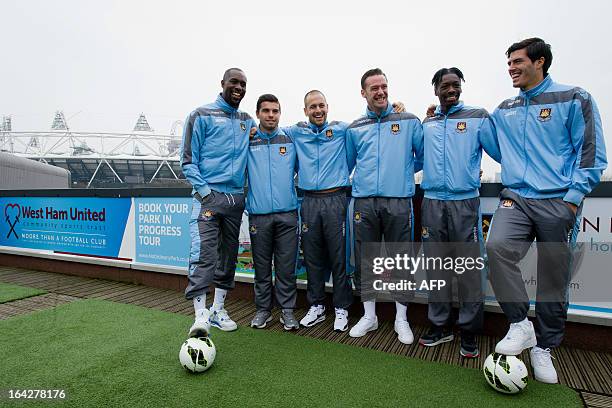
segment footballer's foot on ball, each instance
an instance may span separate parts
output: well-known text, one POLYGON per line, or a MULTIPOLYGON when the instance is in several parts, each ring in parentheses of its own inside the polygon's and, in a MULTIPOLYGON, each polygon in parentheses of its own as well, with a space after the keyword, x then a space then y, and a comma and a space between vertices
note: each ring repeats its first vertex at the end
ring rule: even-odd
POLYGON ((280 319, 280 323, 283 324, 284 329, 288 331, 292 330, 296 330, 299 329, 299 323, 295 318, 292 309, 283 309, 281 313, 280 319))
POLYGON ((372 319, 366 316, 363 316, 356 325, 352 327, 349 333, 349 337, 362 337, 368 333, 368 332, 373 331, 378 329, 378 321, 376 316, 372 319))
POLYGON ((198 311, 194 322, 188 333, 188 337, 205 337, 209 336, 211 323, 210 322, 210 311, 207 309, 203 309, 198 311))
POLYGON ((558 383, 558 377, 552 361, 553 357, 552 357, 550 348, 543 349, 536 346, 530 350, 530 357, 535 379, 540 382, 553 384, 558 383))
POLYGON ((340 308, 335 308, 335 309, 334 331, 340 332, 344 332, 349 329, 348 328, 348 312, 346 309, 340 308))
POLYGON ((250 326, 254 328, 261 329, 265 328, 270 321, 272 320, 272 316, 270 311, 264 310, 258 310, 255 315, 251 322, 250 326))
POLYGON ((432 325, 429 329, 428 332, 419 339, 419 344, 429 347, 433 347, 445 342, 449 342, 454 340, 454 336, 453 331, 446 327, 441 327, 432 325))
POLYGON ((414 340, 414 336, 409 324, 407 320, 395 320, 394 327, 395 332, 398 334, 398 339, 401 343, 409 345, 412 344, 414 340))
POLYGON ((520 354, 525 349, 535 347, 537 342, 533 324, 527 319, 523 320, 523 321, 515 323, 511 323, 509 330, 505 337, 496 345, 495 350, 496 353, 515 356, 520 354))
POLYGON ((322 305, 312 305, 309 309, 306 315, 301 319, 300 324, 305 327, 311 327, 325 320, 325 307, 322 305))
POLYGON ((211 308, 210 322, 212 326, 217 328, 223 331, 233 331, 238 328, 237 324, 230 318, 226 309, 222 308, 217 310, 211 308))
POLYGON ((461 338, 460 355, 466 358, 476 358, 480 355, 476 339, 476 337, 473 333, 462 331, 461 338))

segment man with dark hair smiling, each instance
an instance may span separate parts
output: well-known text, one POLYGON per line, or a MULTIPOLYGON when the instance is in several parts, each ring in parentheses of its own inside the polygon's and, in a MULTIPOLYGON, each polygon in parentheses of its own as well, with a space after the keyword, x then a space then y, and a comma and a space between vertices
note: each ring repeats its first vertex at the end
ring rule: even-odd
POLYGON ((193 204, 190 224, 191 238, 188 283, 185 293, 186 299, 194 299, 195 321, 189 332, 190 336, 208 335, 211 324, 224 331, 236 330, 237 326, 224 308, 224 301, 228 290, 233 289, 238 247, 239 230, 245 203, 244 196, 244 180, 250 129, 256 124, 248 114, 237 110, 245 94, 247 78, 240 68, 231 68, 225 71, 221 82, 222 92, 213 103, 195 109, 186 120, 181 151, 181 164, 184 175, 193 187, 193 204), (206 307, 206 297, 213 279, 216 287, 213 304, 210 311, 206 307))
MULTIPOLYGON (((411 198, 415 193, 414 173, 422 168, 423 158, 423 133, 421 123, 417 117, 409 113, 394 113, 391 105, 388 100, 387 76, 379 68, 367 70, 361 79, 361 94, 367 103, 366 115, 353 122, 347 130, 346 143, 349 172, 353 170, 352 195, 354 199, 354 209, 352 219, 355 238, 355 286, 360 291, 364 309, 364 315, 348 334, 352 337, 360 337, 379 327, 375 309, 375 298, 371 292, 371 288, 364 288, 362 276, 365 268, 371 269, 372 265, 364 265, 362 258, 368 244, 381 242, 405 244, 412 241, 412 205, 411 198)), ((400 342, 411 345, 414 338, 407 319, 407 303, 396 301, 396 317, 394 327, 400 342)))
MULTIPOLYGON (((467 106, 459 99, 462 91, 463 74, 457 67, 438 69, 432 80, 435 95, 439 98, 439 105, 432 116, 423 120, 424 144, 424 163, 422 188, 425 192, 421 210, 422 228, 421 234, 425 257, 468 256, 474 259, 480 256, 480 246, 482 239, 479 192, 480 180, 479 174, 483 149, 499 163, 501 158, 493 124, 485 109, 467 106)), ((476 358, 479 354, 475 334, 482 330, 483 318, 483 290, 481 271, 477 269, 456 274, 433 267, 427 271, 427 279, 446 280, 446 285, 429 293, 428 316, 431 323, 430 330, 419 341, 422 346, 433 346, 453 340, 452 321, 452 279, 455 274, 457 278, 460 305, 457 323, 461 331, 461 355, 468 358, 476 358)))
POLYGON ((547 72, 553 60, 550 45, 538 38, 530 38, 511 45, 507 50, 508 70, 513 86, 520 89, 519 95, 502 102, 493 114, 502 157, 502 182, 506 188, 501 192, 500 203, 494 215, 487 243, 491 282, 498 301, 511 324, 507 335, 496 346, 495 352, 508 355, 517 355, 527 348, 531 348, 531 362, 536 380, 554 384, 559 380, 551 359, 551 349, 559 345, 563 337, 568 304, 568 287, 570 282, 571 246, 579 230, 579 221, 584 197, 598 184, 607 162, 600 115, 593 97, 581 88, 556 84, 547 72), (533 324, 527 319, 529 300, 518 264, 535 238, 538 244, 537 289, 535 312, 537 325, 535 331, 533 324))
POLYGON ((276 299, 282 310, 280 320, 286 330, 294 330, 299 328, 299 323, 294 317, 293 311, 296 303, 297 293, 295 269, 297 258, 299 227, 297 213, 297 197, 294 182, 294 177, 298 165, 295 147, 292 141, 278 126, 281 114, 281 106, 275 95, 263 94, 257 101, 256 114, 260 122, 257 133, 250 138, 247 169, 249 187, 246 205, 249 216, 249 229, 255 273, 255 294, 256 312, 250 327, 263 328, 271 321, 272 297, 272 261, 274 261, 276 299))

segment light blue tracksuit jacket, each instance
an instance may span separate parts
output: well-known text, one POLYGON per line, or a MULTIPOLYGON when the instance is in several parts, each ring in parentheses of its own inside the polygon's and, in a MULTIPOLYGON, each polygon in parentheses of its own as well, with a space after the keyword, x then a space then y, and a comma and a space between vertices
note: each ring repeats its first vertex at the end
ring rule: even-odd
POLYGON ((246 208, 249 214, 268 214, 291 211, 296 209, 298 204, 294 181, 294 175, 298 168, 298 164, 295 146, 292 140, 279 128, 270 134, 263 132, 258 128, 257 134, 249 140, 247 169, 249 186, 246 201, 246 208))
POLYGON ((525 198, 561 198, 578 206, 584 197, 599 183, 601 176, 607 165, 606 153, 600 115, 592 96, 581 88, 557 84, 547 75, 541 83, 529 91, 520 91, 518 96, 506 100, 499 105, 492 115, 496 129, 502 157, 502 183, 514 192, 525 198))
POLYGON ((393 197, 400 198, 413 197, 415 190, 414 173, 422 169, 423 161, 423 130, 420 120, 411 113, 393 113, 393 108, 390 103, 384 112, 379 116, 367 109, 366 114, 349 125, 346 136, 347 159, 350 173, 354 169, 352 184, 352 197, 393 197))
POLYGON ((181 150, 181 165, 184 175, 193 187, 192 195, 198 192, 203 198, 213 190, 224 193, 243 193, 249 136, 250 129, 256 125, 253 119, 246 113, 232 107, 219 95, 215 102, 200 107, 193 111, 186 120, 181 150))
POLYGON ((346 157, 345 139, 348 123, 333 121, 329 123, 325 122, 322 126, 318 127, 312 123, 300 122, 290 127, 282 129, 293 139, 297 151, 300 164, 298 180, 299 188, 310 191, 325 190, 349 185, 349 175, 346 157))
POLYGON ((440 106, 436 109, 434 117, 426 118, 423 122, 424 144, 424 160, 422 188, 426 198, 441 200, 461 200, 479 197, 481 159, 483 148, 497 163, 502 160, 494 126, 487 111, 481 108, 466 106, 462 101, 450 108, 446 115, 442 113, 440 106))

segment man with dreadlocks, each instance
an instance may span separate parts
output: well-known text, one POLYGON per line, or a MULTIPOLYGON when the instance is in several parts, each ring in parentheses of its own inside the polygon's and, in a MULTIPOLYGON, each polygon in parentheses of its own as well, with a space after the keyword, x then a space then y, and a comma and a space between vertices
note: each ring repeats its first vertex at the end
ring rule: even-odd
MULTIPOLYGON (((426 258, 469 257, 476 260, 480 255, 482 238, 479 195, 481 158, 483 149, 495 160, 500 162, 501 156, 493 123, 485 109, 467 106, 459 100, 462 90, 463 74, 457 67, 438 69, 432 80, 435 95, 440 99, 433 116, 426 118, 423 123, 424 139, 424 163, 422 187, 424 194, 421 213, 422 217, 422 239, 426 258)), ((457 268, 453 271, 445 270, 439 264, 427 269, 428 280, 445 280, 446 285, 429 293, 428 317, 431 323, 430 329, 418 342, 424 346, 434 346, 454 339, 452 315, 452 276, 457 275, 460 306, 457 324, 461 332, 461 355, 468 358, 474 358, 480 355, 474 335, 482 329, 483 319, 483 304, 482 271, 478 269, 457 268)))

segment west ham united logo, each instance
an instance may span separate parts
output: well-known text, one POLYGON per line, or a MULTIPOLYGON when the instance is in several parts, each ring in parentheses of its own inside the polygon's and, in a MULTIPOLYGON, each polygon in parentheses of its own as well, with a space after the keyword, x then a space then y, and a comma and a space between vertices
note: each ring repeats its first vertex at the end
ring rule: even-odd
POLYGON ((333 131, 332 129, 328 129, 327 131, 326 129, 325 135, 327 139, 332 139, 333 137, 333 131))
POLYGON ((467 123, 465 122, 457 122, 456 128, 456 132, 461 133, 462 133, 466 132, 467 128, 467 123))
POLYGON ((552 109, 550 108, 542 108, 540 111, 538 118, 538 120, 543 122, 551 119, 552 109))
POLYGON ((281 146, 280 148, 279 146, 279 151, 280 155, 285 155, 287 152, 287 148, 285 146, 281 146))
POLYGON ((4 211, 5 219, 9 226, 9 230, 6 238, 8 239, 13 235, 16 239, 20 239, 16 232, 15 229, 16 224, 20 221, 20 215, 21 209, 19 204, 6 204, 4 211))
POLYGON ((240 127, 242 131, 246 131, 246 124, 243 122, 241 122, 240 125, 240 127))
POLYGON ((398 134, 400 131, 400 124, 398 123, 393 123, 391 126, 391 130, 393 134, 398 134))

